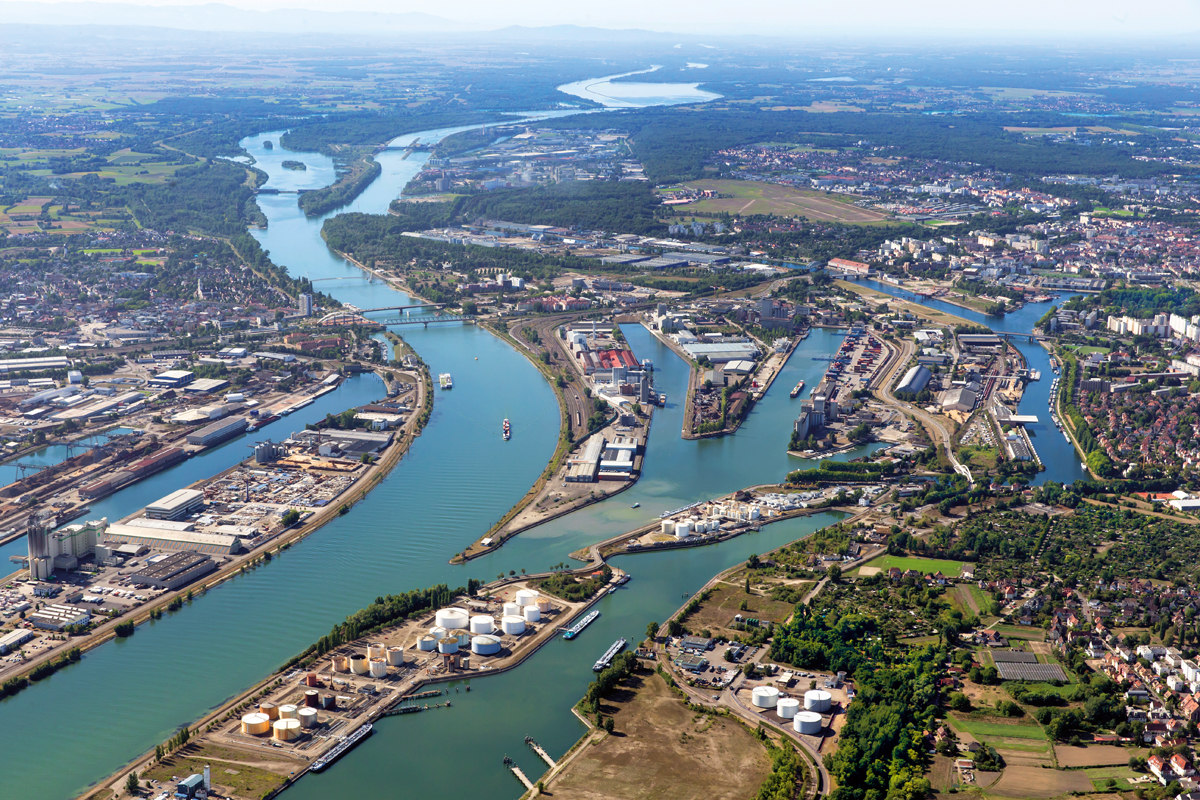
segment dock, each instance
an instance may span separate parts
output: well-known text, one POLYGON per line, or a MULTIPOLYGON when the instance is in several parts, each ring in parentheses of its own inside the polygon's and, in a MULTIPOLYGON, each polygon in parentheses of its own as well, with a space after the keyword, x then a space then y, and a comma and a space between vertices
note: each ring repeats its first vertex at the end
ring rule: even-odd
POLYGON ((309 767, 309 771, 320 772, 371 733, 372 727, 371 723, 366 723, 349 735, 342 737, 332 748, 319 758, 309 767))
POLYGON ((528 791, 532 791, 536 788, 534 785, 514 761, 510 758, 506 756, 504 759, 504 763, 524 786, 528 791))
POLYGON ((532 737, 525 737, 525 741, 535 753, 539 755, 548 765, 552 769, 557 766, 556 762, 549 755, 539 743, 532 739, 532 737))

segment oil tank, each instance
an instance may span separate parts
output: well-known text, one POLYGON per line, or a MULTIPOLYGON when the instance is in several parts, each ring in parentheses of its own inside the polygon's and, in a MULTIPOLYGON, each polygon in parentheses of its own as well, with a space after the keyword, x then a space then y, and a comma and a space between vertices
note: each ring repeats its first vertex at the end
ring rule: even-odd
POLYGON ((251 713, 243 716, 242 721, 241 730, 243 734, 248 735, 260 736, 269 732, 271 727, 271 721, 266 714, 260 713, 251 713))
POLYGON ((405 660, 404 657, 404 651, 402 647, 387 647, 386 657, 387 665, 397 667, 403 666, 405 660))
POLYGON ((752 702, 754 706, 761 708, 774 708, 779 700, 779 690, 771 686, 760 686, 753 689, 752 694, 752 702))
POLYGON ((759 508, 755 506, 750 508, 749 513, 749 518, 752 520, 756 520, 761 517, 761 513, 759 508))
POLYGON ((469 616, 467 611, 461 608, 453 607, 449 607, 438 610, 435 615, 435 624, 443 627, 448 630, 463 629, 468 628, 469 616))
POLYGON ((417 645, 419 650, 428 652, 436 649, 437 639, 432 635, 425 635, 420 638, 417 645))
POLYGON ((457 653, 459 648, 457 637, 447 637, 440 640, 437 645, 439 654, 452 654, 457 653))
POLYGON ((378 657, 369 659, 369 673, 371 677, 380 678, 385 678, 387 675, 387 663, 385 657, 378 657))
POLYGON ((381 658, 384 656, 385 650, 385 645, 381 642, 375 642, 368 645, 367 655, 368 659, 381 658))
POLYGON ((367 674, 368 670, 368 663, 366 657, 360 653, 353 653, 348 659, 351 672, 358 675, 367 674))
POLYGON ((298 738, 301 732, 301 727, 299 719, 279 719, 273 723, 274 739, 281 741, 292 741, 298 738))
POLYGON ((541 619, 541 613, 536 605, 528 605, 523 608, 523 617, 527 623, 539 622, 541 619))
POLYGON ((488 615, 479 615, 471 618, 470 623, 470 632, 477 635, 482 634, 489 634, 493 632, 494 628, 494 621, 492 617, 488 615))
POLYGON ((299 719, 302 728, 311 728, 317 726, 318 716, 318 711, 314 708, 305 707, 300 709, 299 714, 299 719))
POLYGON ((447 634, 447 629, 443 626, 439 625, 429 628, 429 634, 436 639, 444 638, 447 634))
POLYGON ((305 681, 306 686, 314 687, 319 685, 319 681, 316 673, 310 672, 306 674, 305 681))
POLYGON ((674 534, 676 538, 683 539, 691 535, 692 531, 692 527, 689 521, 676 523, 674 530, 674 534))
POLYGON ((540 596, 536 602, 536 606, 543 615, 547 613, 551 610, 551 601, 547 598, 540 596))
POLYGON ((304 699, 304 706, 310 708, 318 708, 320 703, 319 694, 316 690, 309 690, 305 692, 304 699))
POLYGON ((779 699, 776 705, 776 709, 779 716, 784 719, 792 719, 800 710, 800 702, 797 698, 789 697, 779 699))
POLYGON ((336 697, 332 694, 324 694, 321 699, 321 707, 325 709, 331 709, 336 708, 336 697))
POLYGON ((521 606, 514 602, 504 603, 502 614, 504 616, 519 616, 521 613, 521 606))
POLYGON ((672 519, 663 519, 661 525, 661 533, 665 535, 674 535, 675 523, 672 519))
POLYGON ((345 656, 338 655, 333 658, 333 670, 336 672, 340 672, 344 673, 349 671, 348 661, 345 656))
POLYGON ((819 735, 822 728, 822 719, 821 715, 813 711, 799 711, 793 719, 793 727, 794 731, 806 735, 819 735))
POLYGON ((287 704, 279 706, 279 719, 298 719, 298 706, 291 704, 287 704))
POLYGON ((471 635, 466 629, 458 629, 460 630, 451 631, 448 635, 456 639, 460 647, 467 647, 470 641, 471 635))
POLYGON ((830 711, 832 697, 829 692, 822 690, 810 690, 805 692, 804 699, 804 706, 805 710, 814 711, 820 713, 826 713, 830 711))
POLYGON ((259 712, 267 716, 271 720, 277 720, 279 717, 279 712, 278 708, 275 704, 267 702, 259 704, 259 712))
POLYGON ((472 638, 471 645, 471 652, 480 655, 494 655, 500 652, 501 648, 501 639, 493 635, 479 635, 472 638))
POLYGON ((524 607, 536 603, 539 594, 536 590, 528 589, 522 589, 517 592, 515 596, 515 600, 518 606, 524 607))
POLYGON ((501 621, 501 627, 504 634, 513 635, 521 635, 525 630, 525 621, 523 617, 515 615, 505 615, 501 621))

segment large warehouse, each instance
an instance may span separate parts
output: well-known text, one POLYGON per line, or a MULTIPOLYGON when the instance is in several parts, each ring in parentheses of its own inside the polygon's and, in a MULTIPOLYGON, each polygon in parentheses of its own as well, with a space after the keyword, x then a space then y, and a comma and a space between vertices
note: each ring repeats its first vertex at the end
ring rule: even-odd
POLYGON ((169 590, 175 590, 217 569, 217 564, 209 555, 190 550, 182 550, 160 559, 153 563, 148 563, 131 577, 132 582, 169 590))
POLYGON ((933 374, 924 366, 917 365, 908 370, 899 384, 896 388, 895 392, 909 392, 915 394, 920 393, 928 384, 933 374))
POLYGON ((151 519, 160 520, 178 520, 191 514, 201 509, 204 503, 204 495, 202 491, 191 489, 180 489, 146 506, 146 516, 151 519))
POLYGON ((246 430, 250 423, 245 417, 232 417, 225 420, 219 421, 191 433, 187 437, 187 443, 193 445, 208 446, 220 443, 246 430))
POLYGON ((116 523, 109 525, 101 544, 97 546, 97 557, 103 559, 113 554, 121 544, 140 545, 158 551, 180 551, 189 550, 211 555, 227 555, 239 553, 242 549, 240 535, 227 533, 196 531, 190 523, 137 519, 128 524, 116 523), (152 527, 146 523, 160 523, 152 527))

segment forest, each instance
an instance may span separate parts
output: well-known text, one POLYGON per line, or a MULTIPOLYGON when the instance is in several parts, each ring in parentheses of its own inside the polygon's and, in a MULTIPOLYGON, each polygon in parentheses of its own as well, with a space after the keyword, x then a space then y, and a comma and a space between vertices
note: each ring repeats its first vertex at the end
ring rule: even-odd
POLYGON ((346 166, 346 172, 332 185, 315 190, 301 193, 298 198, 298 205, 308 217, 319 216, 350 203, 370 185, 382 173, 382 167, 371 155, 366 155, 346 166))
POLYGON ((280 145, 292 151, 318 152, 331 156, 336 155, 336 146, 345 145, 382 147, 396 137, 424 130, 460 125, 478 124, 498 120, 497 114, 481 111, 453 110, 427 111, 389 109, 380 111, 346 112, 332 115, 292 128, 280 137, 280 145))
POLYGON ((656 218, 659 201, 647 182, 572 182, 474 195, 464 200, 458 211, 463 220, 473 220, 477 218, 496 219, 526 224, 540 224, 577 229, 596 230, 643 235, 664 235, 667 231, 666 224, 656 218))

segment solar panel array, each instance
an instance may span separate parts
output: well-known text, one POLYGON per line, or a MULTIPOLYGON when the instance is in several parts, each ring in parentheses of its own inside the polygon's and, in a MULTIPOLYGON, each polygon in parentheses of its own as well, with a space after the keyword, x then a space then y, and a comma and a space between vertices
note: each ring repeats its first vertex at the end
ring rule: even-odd
POLYGON ((1066 682, 1067 678, 1062 668, 1055 664, 1047 664, 1012 662, 1001 662, 996 665, 1002 679, 1007 680, 1034 681, 1050 681, 1057 680, 1066 682))

